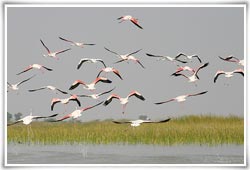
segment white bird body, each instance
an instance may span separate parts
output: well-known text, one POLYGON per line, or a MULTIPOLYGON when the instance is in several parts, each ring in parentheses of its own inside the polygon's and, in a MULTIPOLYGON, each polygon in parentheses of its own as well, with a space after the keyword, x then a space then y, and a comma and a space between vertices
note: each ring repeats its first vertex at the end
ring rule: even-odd
POLYGON ((186 97, 188 97, 188 95, 182 95, 177 97, 174 99, 178 102, 181 102, 186 101, 186 97))

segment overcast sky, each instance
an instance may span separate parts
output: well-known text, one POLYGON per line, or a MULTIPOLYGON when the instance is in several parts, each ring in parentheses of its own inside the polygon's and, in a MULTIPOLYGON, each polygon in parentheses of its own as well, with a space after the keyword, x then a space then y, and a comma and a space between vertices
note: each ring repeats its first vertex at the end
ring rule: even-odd
MULTIPOLYGON (((167 117, 177 117, 192 114, 198 115, 202 114, 231 115, 244 116, 244 78, 240 75, 235 75, 229 80, 223 77, 219 77, 217 83, 213 82, 214 75, 219 69, 229 71, 243 67, 233 63, 221 61, 218 56, 224 57, 232 55, 240 59, 244 59, 244 7, 159 7, 142 8, 121 7, 110 8, 106 7, 92 8, 77 7, 73 8, 66 7, 62 8, 9 7, 7 13, 7 80, 11 83, 16 83, 36 74, 34 78, 20 86, 19 94, 12 91, 7 94, 7 112, 14 113, 20 112, 27 116, 32 108, 34 115, 49 115, 57 112, 60 117, 75 110, 77 106, 74 102, 67 104, 65 108, 62 104, 56 104, 53 113, 50 109, 51 98, 66 98, 70 95, 56 94, 48 90, 33 92, 28 92, 28 90, 48 85, 52 85, 71 93, 80 94, 91 94, 81 86, 71 91, 67 90, 75 80, 79 79, 88 83, 92 82, 103 67, 101 63, 93 64, 83 64, 79 70, 75 69, 81 58, 102 58, 107 66, 111 66, 119 70, 124 81, 111 73, 106 76, 114 82, 110 84, 99 83, 96 87, 96 92, 102 92, 117 87, 113 92, 123 97, 127 96, 132 90, 137 90, 147 99, 143 101, 136 98, 130 98, 125 114, 123 116, 119 101, 113 101, 107 106, 99 106, 91 110, 85 111, 80 119, 84 121, 96 119, 134 119, 141 115, 147 115, 153 119, 163 119, 167 117), (204 63, 209 61, 209 66, 203 69, 199 73, 200 80, 197 82, 197 86, 189 82, 183 77, 170 77, 177 67, 169 61, 158 61, 145 55, 145 53, 174 56, 181 52, 188 54, 197 54, 204 63), (113 63, 119 58, 104 49, 104 46, 118 53, 124 54, 143 49, 133 56, 138 58, 146 68, 144 69, 132 62, 113 63), (205 95, 188 98, 186 102, 182 103, 172 102, 160 105, 154 105, 153 103, 170 99, 179 95, 197 93, 203 91, 209 91, 205 95), (34 63, 41 64, 53 69, 53 71, 42 74, 39 70, 32 70, 17 76, 16 74, 29 65, 34 63), (59 60, 42 57, 47 52, 40 42, 41 38, 51 51, 55 51, 68 48, 73 49, 58 55, 59 60), (139 23, 144 29, 140 29, 128 21, 120 24, 116 19, 123 15, 131 15, 139 19, 139 23), (84 48, 73 47, 68 43, 60 40, 58 36, 75 41, 90 43, 94 43, 97 45, 84 48)), ((98 101, 88 98, 79 98, 83 107, 96 104, 98 101)), ((185 65, 197 68, 200 64, 196 59, 191 63, 185 65)), ((105 100, 109 95, 101 96, 101 100, 105 100)))

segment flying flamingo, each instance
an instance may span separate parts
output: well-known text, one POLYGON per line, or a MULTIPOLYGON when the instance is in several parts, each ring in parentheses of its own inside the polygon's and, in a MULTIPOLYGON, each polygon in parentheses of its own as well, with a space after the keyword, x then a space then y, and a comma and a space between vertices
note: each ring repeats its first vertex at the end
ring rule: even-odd
POLYGON ((189 94, 178 96, 169 100, 161 102, 154 103, 157 105, 163 104, 169 102, 173 101, 182 102, 186 101, 187 96, 188 97, 200 95, 207 93, 209 91, 206 91, 202 92, 194 94, 189 94))
POLYGON ((47 51, 48 53, 47 54, 43 54, 44 57, 50 57, 54 58, 58 60, 59 58, 58 59, 57 54, 59 54, 65 52, 72 49, 69 49, 71 48, 63 50, 54 52, 51 52, 41 39, 40 40, 40 41, 47 51))
POLYGON ((114 87, 112 90, 111 88, 111 90, 100 93, 96 94, 86 95, 76 95, 79 97, 89 97, 93 99, 99 99, 100 96, 105 94, 109 93, 115 89, 114 87))
POLYGON ((103 103, 104 102, 101 102, 93 106, 89 106, 81 109, 78 109, 69 114, 66 115, 60 119, 59 119, 54 122, 63 121, 64 120, 73 117, 71 118, 75 119, 83 115, 81 114, 82 112, 95 107, 103 103))
POLYGON ((244 60, 241 60, 235 57, 234 58, 231 54, 231 56, 224 58, 223 58, 219 56, 219 58, 225 61, 238 63, 239 65, 244 66, 244 60))
POLYGON ((244 70, 242 69, 237 69, 235 70, 230 72, 220 71, 222 70, 217 71, 214 77, 214 83, 216 83, 216 81, 219 75, 220 75, 224 74, 226 78, 227 77, 228 78, 233 77, 233 73, 238 73, 242 75, 243 77, 244 75, 244 70))
POLYGON ((102 77, 99 77, 95 79, 92 83, 88 84, 87 84, 84 82, 80 80, 78 80, 74 81, 74 82, 69 89, 69 90, 73 90, 74 89, 81 84, 83 85, 85 89, 90 90, 92 91, 96 89, 95 86, 98 82, 108 83, 112 83, 112 81, 106 78, 102 77))
POLYGON ((62 99, 57 98, 53 98, 51 102, 51 110, 53 111, 54 106, 55 104, 60 102, 60 103, 64 104, 68 104, 70 100, 71 101, 76 101, 80 108, 81 105, 80 101, 78 99, 77 95, 72 95, 68 98, 62 99))
POLYGON ((143 29, 138 23, 138 19, 135 18, 129 15, 124 15, 126 16, 122 16, 116 19, 121 21, 118 23, 122 23, 124 21, 128 20, 132 22, 134 24, 141 29, 143 29))
POLYGON ((132 127, 137 127, 141 125, 143 123, 165 123, 171 120, 170 119, 169 117, 168 119, 157 121, 151 121, 150 119, 144 120, 139 119, 139 120, 124 121, 112 121, 113 123, 120 124, 124 124, 128 123, 131 124, 132 127))
POLYGON ((103 105, 106 106, 111 102, 113 98, 120 100, 120 104, 122 105, 122 111, 123 115, 125 113, 126 105, 127 105, 129 101, 129 97, 134 96, 144 101, 145 99, 140 93, 136 91, 132 91, 127 97, 123 98, 115 94, 111 94, 106 100, 103 105))
POLYGON ((104 66, 105 68, 106 66, 103 60, 101 59, 96 59, 84 58, 80 60, 77 66, 77 69, 79 69, 82 65, 84 62, 90 63, 94 63, 101 62, 104 66))
POLYGON ((177 72, 172 73, 174 74, 184 71, 189 71, 195 73, 195 70, 192 68, 188 66, 179 66, 176 71, 177 72))
POLYGON ((72 46, 75 46, 83 48, 87 45, 94 45, 96 44, 92 44, 80 42, 76 42, 69 40, 68 40, 64 38, 60 37, 58 38, 64 41, 69 42, 70 42, 72 46))
POLYGON ((29 113, 31 114, 23 118, 18 120, 15 122, 8 124, 6 125, 8 126, 16 124, 21 122, 26 125, 30 124, 34 118, 35 119, 48 118, 49 118, 57 116, 59 114, 55 114, 48 116, 32 116, 32 113, 29 113))
MULTIPOLYGON (((8 81, 7 84, 8 88, 15 91, 18 90, 20 85, 25 82, 29 80, 35 76, 35 75, 31 77, 22 81, 15 84, 10 84, 8 81)), ((7 92, 8 92, 8 91, 7 90, 7 92)))
POLYGON ((68 93, 57 88, 53 86, 47 85, 49 86, 44 86, 40 88, 36 89, 28 90, 30 92, 34 92, 40 90, 46 89, 54 91, 56 91, 56 90, 64 94, 68 94, 68 93))
POLYGON ((45 69, 49 71, 51 71, 53 70, 49 68, 39 64, 33 64, 31 65, 30 65, 24 69, 25 70, 21 72, 16 74, 17 75, 19 75, 32 69, 38 69, 42 71, 43 74, 43 70, 41 69, 45 69))
POLYGON ((201 64, 202 62, 198 55, 194 54, 195 55, 187 55, 183 53, 180 53, 175 57, 178 58, 181 56, 182 56, 186 57, 188 60, 192 60, 193 58, 197 58, 201 64))
POLYGON ((101 69, 97 76, 98 78, 102 72, 103 72, 107 73, 112 72, 118 76, 121 80, 123 80, 118 70, 112 67, 108 67, 101 69))
POLYGON ((144 68, 146 67, 138 60, 140 59, 135 58, 135 57, 130 55, 130 56, 127 57, 127 59, 122 59, 114 63, 119 63, 120 62, 132 60, 133 61, 136 63, 140 64, 141 67, 144 68))
POLYGON ((158 60, 163 60, 161 61, 167 60, 171 62, 175 62, 174 63, 177 61, 183 63, 188 63, 185 61, 180 60, 176 57, 165 56, 159 55, 155 55, 147 53, 146 54, 147 56, 152 57, 158 58, 158 60))
POLYGON ((197 68, 193 74, 194 75, 192 75, 189 77, 181 73, 174 73, 171 75, 176 76, 183 76, 189 80, 189 82, 196 82, 199 78, 197 74, 199 71, 201 69, 207 66, 208 66, 209 63, 204 63, 206 64, 203 64, 199 67, 197 68))

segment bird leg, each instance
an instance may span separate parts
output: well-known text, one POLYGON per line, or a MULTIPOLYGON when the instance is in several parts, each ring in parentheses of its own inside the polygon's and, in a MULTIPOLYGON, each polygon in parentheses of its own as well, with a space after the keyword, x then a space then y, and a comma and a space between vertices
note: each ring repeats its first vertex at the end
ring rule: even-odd
POLYGON ((126 113, 125 112, 126 106, 128 104, 124 104, 123 106, 122 104, 122 114, 126 113))

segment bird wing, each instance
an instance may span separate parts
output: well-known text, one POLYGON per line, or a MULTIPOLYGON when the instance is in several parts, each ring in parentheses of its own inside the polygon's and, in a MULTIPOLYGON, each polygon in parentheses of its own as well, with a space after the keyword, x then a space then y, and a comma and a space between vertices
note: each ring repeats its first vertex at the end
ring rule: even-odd
POLYGON ((9 126, 22 122, 22 119, 21 119, 17 121, 9 124, 6 125, 9 126))
POLYGON ((51 103, 51 109, 53 112, 54 105, 59 102, 61 101, 59 100, 60 101, 55 101, 51 103))
POLYGON ((83 59, 81 59, 77 66, 77 70, 78 69, 82 66, 83 63, 89 61, 89 59, 85 58, 83 59))
POLYGON ((65 38, 60 37, 58 38, 64 41, 74 43, 73 41, 65 39, 65 38))
POLYGON ((97 76, 96 78, 98 78, 103 70, 100 70, 100 71, 97 76))
POLYGON ((244 75, 244 71, 240 69, 241 70, 235 70, 234 73, 238 73, 242 75, 243 77, 244 75))
POLYGON ((60 119, 59 119, 54 122, 62 121, 71 117, 71 113, 66 115, 60 119))
POLYGON ((128 96, 129 97, 134 96, 144 101, 145 99, 140 93, 136 91, 132 91, 128 96))
POLYGON ((64 94, 68 94, 68 93, 57 88, 56 89, 56 90, 64 94))
POLYGON ((32 92, 40 90, 46 89, 46 87, 42 87, 37 89, 27 90, 30 92, 32 92))
POLYGON ((158 105, 162 104, 176 100, 174 98, 166 101, 154 103, 154 104, 158 105))
POLYGON ((40 38, 40 41, 42 44, 46 49, 49 54, 50 52, 50 50, 48 48, 40 38))
POLYGON ((102 77, 98 77, 98 79, 97 77, 93 83, 96 84, 100 81, 104 83, 112 83, 112 81, 106 78, 102 77))
POLYGON ((168 119, 157 121, 145 121, 142 123, 163 123, 167 122, 171 120, 169 117, 168 119))
POLYGON ((103 48, 110 52, 118 56, 119 58, 120 56, 121 55, 117 53, 108 49, 108 48, 105 47, 103 48))
POLYGON ((188 97, 195 96, 204 94, 208 92, 209 91, 206 91, 198 93, 194 94, 190 94, 186 96, 188 97))
POLYGON ((44 118, 49 118, 57 116, 59 114, 52 114, 54 115, 46 116, 33 116, 32 120, 33 119, 37 119, 44 118))
POLYGON ((34 77, 35 75, 31 77, 22 81, 17 84, 17 86, 18 86, 27 81, 34 77))
POLYGON ((199 61, 201 64, 202 62, 198 55, 194 55, 193 57, 196 57, 199 61))
POLYGON ((187 76, 181 73, 173 73, 172 76, 182 76, 186 78, 189 78, 187 76))
POLYGON ((85 43, 83 44, 86 45, 95 45, 97 44, 85 43))
POLYGON ((219 75, 224 74, 226 73, 222 72, 217 72, 214 78, 214 83, 216 83, 216 79, 217 80, 219 75))
POLYGON ((132 18, 130 21, 135 25, 141 29, 144 29, 139 25, 137 20, 132 18))
POLYGON ((117 75, 122 81, 123 79, 120 74, 118 70, 114 69, 113 68, 113 73, 117 75))
POLYGON ((109 93, 115 89, 114 87, 112 90, 111 88, 111 90, 100 93, 97 95, 99 96, 109 93))
POLYGON ((137 53, 143 49, 140 49, 136 51, 128 54, 125 56, 128 57, 132 55, 137 53))
POLYGON ((141 67, 144 68, 146 67, 137 59, 136 61, 139 65, 140 64, 141 67))
POLYGON ((69 48, 64 50, 58 51, 55 53, 58 54, 65 52, 69 50, 71 50, 71 48, 69 48))
POLYGON ((187 57, 187 55, 183 53, 179 53, 176 57, 175 55, 175 59, 180 58, 178 57, 183 56, 187 57))
POLYGON ((80 101, 76 98, 75 99, 71 99, 69 100, 76 101, 79 107, 81 106, 81 105, 80 101))
POLYGON ((120 124, 124 124, 131 123, 131 121, 112 121, 113 123, 120 124))
POLYGON ((117 61, 113 64, 119 63, 125 61, 125 59, 122 59, 117 61))
POLYGON ((102 104, 104 102, 99 102, 98 104, 84 108, 83 107, 82 111, 86 111, 87 110, 95 107, 102 104))
POLYGON ((206 63, 202 65, 196 70, 195 74, 197 75, 198 71, 203 68, 208 66, 209 64, 210 63, 206 63))
POLYGON ((71 86, 69 89, 70 90, 72 90, 79 86, 81 84, 85 85, 85 83, 79 80, 76 80, 71 86))
POLYGON ((15 74, 18 75, 19 75, 32 69, 32 67, 28 67, 23 71, 22 72, 15 74))
POLYGON ((43 68, 49 71, 53 71, 53 69, 43 66, 42 65, 43 68))
POLYGON ((120 99, 120 97, 119 96, 115 94, 111 94, 106 100, 103 104, 105 106, 106 106, 111 102, 113 98, 120 99))
POLYGON ((96 60, 100 62, 104 65, 105 69, 106 67, 106 66, 103 60, 99 59, 96 60))
POLYGON ((164 58, 164 56, 156 55, 151 54, 147 53, 145 54, 148 56, 153 57, 157 57, 164 58))

